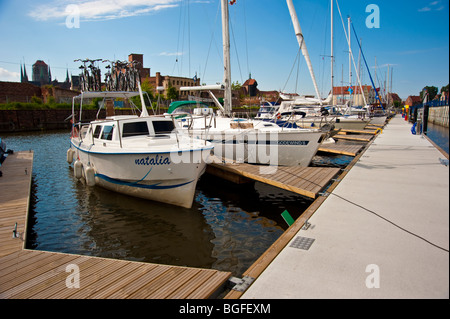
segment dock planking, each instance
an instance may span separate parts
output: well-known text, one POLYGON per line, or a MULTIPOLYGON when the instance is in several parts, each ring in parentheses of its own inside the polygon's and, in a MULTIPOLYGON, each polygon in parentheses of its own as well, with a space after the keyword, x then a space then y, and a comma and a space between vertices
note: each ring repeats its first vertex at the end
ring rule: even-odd
POLYGON ((317 167, 291 167, 254 165, 245 163, 235 164, 237 163, 211 163, 210 166, 223 172, 233 175, 242 176, 248 179, 261 182, 270 185, 283 189, 311 198, 316 198, 321 190, 323 190, 326 186, 339 172, 339 168, 317 167))
POLYGON ((33 298, 46 299, 94 299, 98 298, 135 299, 203 299, 216 297, 232 273, 215 270, 154 264, 53 252, 25 249, 27 219, 30 194, 33 152, 19 152, 9 156, 2 166, 3 175, 0 180, 0 298, 29 299, 33 298), (75 265, 79 270, 79 288, 69 288, 66 281, 71 273, 69 267, 75 265), (12 236, 15 223, 17 223, 18 239, 12 236))
POLYGON ((319 147, 318 151, 323 152, 341 155, 355 156, 361 151, 364 146, 364 144, 355 144, 349 145, 341 143, 336 143, 334 144, 323 144, 319 147))
POLYGON ((332 137, 335 139, 341 140, 339 139, 346 140, 357 141, 368 142, 372 140, 374 136, 375 135, 363 134, 338 134, 332 137))

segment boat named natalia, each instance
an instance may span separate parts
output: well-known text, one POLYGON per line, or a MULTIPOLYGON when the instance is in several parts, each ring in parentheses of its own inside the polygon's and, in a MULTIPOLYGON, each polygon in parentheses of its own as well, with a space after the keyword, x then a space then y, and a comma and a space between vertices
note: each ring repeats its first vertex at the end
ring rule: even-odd
MULTIPOLYGON (((80 121, 73 124, 71 140, 71 147, 67 152, 67 159, 69 163, 73 162, 75 178, 84 179, 89 186, 98 185, 107 189, 128 195, 175 205, 188 208, 192 206, 196 185, 198 180, 205 170, 208 159, 213 148, 212 144, 206 141, 193 139, 179 131, 175 120, 166 116, 149 116, 144 106, 141 115, 114 116, 103 119, 98 119, 85 123, 81 123, 81 101, 80 112, 80 121)), ((97 98, 110 99, 120 98, 126 99, 143 94, 139 92, 92 92, 88 91, 73 99, 78 100, 97 98)), ((72 116, 75 120, 75 111, 72 116)))

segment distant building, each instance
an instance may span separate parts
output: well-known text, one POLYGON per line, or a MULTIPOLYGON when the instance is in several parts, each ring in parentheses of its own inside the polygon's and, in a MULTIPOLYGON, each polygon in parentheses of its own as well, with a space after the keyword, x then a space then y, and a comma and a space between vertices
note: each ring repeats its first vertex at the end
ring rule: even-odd
POLYGON ((150 77, 150 68, 144 68, 143 58, 143 54, 141 54, 131 53, 130 55, 129 53, 128 60, 130 62, 135 61, 139 62, 139 65, 137 67, 139 70, 140 75, 141 79, 150 77))
POLYGON ((193 91, 180 91, 180 87, 199 86, 200 84, 200 78, 190 78, 170 76, 168 75, 163 76, 157 71, 155 77, 148 77, 149 83, 155 88, 155 93, 159 93, 166 96, 168 91, 169 87, 175 88, 178 92, 180 98, 187 98, 191 95, 195 95, 193 91), (157 91, 157 88, 161 88, 161 91, 157 91))
POLYGON ((422 101, 420 97, 421 96, 410 96, 406 99, 405 104, 405 105, 414 106, 422 103, 422 101))
POLYGON ((27 83, 29 82, 25 64, 24 63, 23 68, 21 64, 20 69, 21 67, 20 72, 20 82, 23 83, 27 83))
POLYGON ((8 82, 4 82, 0 81, 0 103, 21 102, 27 103, 31 102, 32 97, 35 96, 39 98, 42 98, 41 88, 30 83, 8 82))
POLYGON ((258 91, 257 86, 258 84, 256 80, 254 79, 248 78, 250 79, 246 80, 242 87, 244 90, 243 94, 250 97, 254 97, 258 95, 258 91))
POLYGON ((364 105, 364 101, 368 104, 375 104, 379 101, 376 100, 376 93, 372 86, 366 85, 362 85, 362 92, 360 86, 349 86, 333 87, 333 105, 344 105, 350 101, 351 101, 353 105, 359 106, 364 105))
POLYGON ((50 70, 48 66, 45 62, 41 60, 38 60, 33 64, 32 69, 32 81, 36 84, 42 85, 49 84, 51 81, 51 74, 50 70))
POLYGON ((389 93, 388 96, 388 102, 387 100, 388 105, 394 105, 395 102, 400 103, 402 102, 402 99, 397 95, 399 94, 393 93, 389 93))

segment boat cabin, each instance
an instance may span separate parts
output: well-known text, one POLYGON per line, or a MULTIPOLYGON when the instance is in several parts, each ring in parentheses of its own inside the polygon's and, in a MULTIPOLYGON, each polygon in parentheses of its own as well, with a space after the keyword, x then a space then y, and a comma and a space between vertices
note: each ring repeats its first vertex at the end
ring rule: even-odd
POLYGON ((172 119, 163 117, 148 117, 142 118, 135 116, 126 117, 122 116, 120 117, 113 117, 106 120, 93 121, 88 125, 83 125, 80 133, 81 139, 89 139, 93 142, 98 141, 121 141, 119 142, 135 139, 142 137, 161 138, 170 138, 170 134, 173 133, 176 128, 176 124, 172 119))

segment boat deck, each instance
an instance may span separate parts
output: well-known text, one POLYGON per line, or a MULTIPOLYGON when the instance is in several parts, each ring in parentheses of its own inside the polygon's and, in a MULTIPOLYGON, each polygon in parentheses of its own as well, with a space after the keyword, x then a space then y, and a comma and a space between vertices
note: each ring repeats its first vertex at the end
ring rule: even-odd
POLYGON ((49 298, 54 299, 77 298, 140 298, 203 299, 216 297, 232 273, 214 270, 145 263, 70 254, 25 249, 27 220, 30 194, 33 152, 17 152, 7 158, 2 167, 3 175, 0 180, 0 298, 49 298), (74 287, 71 274, 76 275, 73 269, 74 265, 79 269, 79 288, 74 287), (13 230, 16 222, 18 238, 13 238, 13 230))

